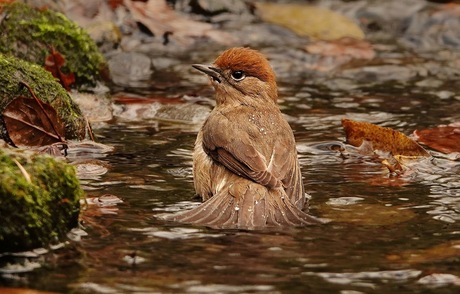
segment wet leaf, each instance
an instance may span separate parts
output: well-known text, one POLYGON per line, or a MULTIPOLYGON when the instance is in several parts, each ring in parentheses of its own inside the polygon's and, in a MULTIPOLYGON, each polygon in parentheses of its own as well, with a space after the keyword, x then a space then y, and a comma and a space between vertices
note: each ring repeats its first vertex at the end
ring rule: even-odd
POLYGON ((56 157, 60 157, 65 155, 67 146, 65 143, 58 142, 53 144, 40 147, 36 149, 35 149, 38 153, 52 155, 50 156, 56 157), (63 152, 64 149, 64 154, 63 152))
POLYGON ((368 142, 372 144, 372 149, 381 151, 388 152, 395 156, 399 155, 404 156, 422 156, 429 157, 429 153, 413 140, 401 133, 392 129, 375 125, 370 123, 353 121, 348 119, 342 119, 342 125, 345 131, 347 143, 354 146, 359 147, 365 142, 368 142))
POLYGON ((257 3, 256 7, 259 14, 264 21, 274 23, 292 30, 297 34, 323 40, 333 40, 345 37, 352 37, 358 39, 364 39, 364 32, 351 19, 327 9, 323 8, 305 5, 293 4, 257 3))
POLYGON ((112 218, 103 219, 99 218, 104 215, 117 215, 124 212, 118 208, 118 204, 124 203, 118 196, 110 194, 105 194, 98 197, 94 197, 89 195, 84 199, 80 200, 81 205, 85 207, 81 212, 80 218, 86 225, 99 232, 102 236, 106 236, 110 235, 110 231, 107 228, 113 220, 112 218))
POLYGON ((57 114, 54 108, 49 104, 33 99, 20 96, 9 103, 2 114, 8 134, 12 142, 17 146, 41 146, 50 145, 54 143, 63 142, 65 130, 64 125, 57 114))
POLYGON ((56 51, 54 47, 51 47, 50 54, 46 57, 45 62, 45 69, 52 73, 53 76, 58 79, 63 87, 68 91, 70 90, 70 86, 75 82, 75 75, 72 73, 67 73, 62 72, 62 68, 63 68, 65 64, 65 60, 63 56, 57 51, 56 51))
POLYGON ((401 253, 393 254, 387 256, 386 259, 395 262, 400 262, 412 264, 427 263, 441 262, 445 261, 449 259, 458 259, 458 256, 460 256, 460 240, 455 240, 444 243, 428 248, 424 249, 408 250, 401 253))
POLYGON ((441 126, 434 128, 429 129, 417 130, 413 133, 416 135, 416 140, 421 143, 428 146, 433 149, 447 154, 455 152, 460 152, 460 126, 450 125, 448 126, 441 126))
POLYGON ((373 225, 378 226, 396 224, 405 222, 415 217, 415 214, 411 211, 407 209, 403 210, 397 207, 387 207, 382 205, 372 204, 363 204, 339 205, 321 205, 320 212, 321 217, 329 219, 333 222, 355 223, 361 225, 373 225))

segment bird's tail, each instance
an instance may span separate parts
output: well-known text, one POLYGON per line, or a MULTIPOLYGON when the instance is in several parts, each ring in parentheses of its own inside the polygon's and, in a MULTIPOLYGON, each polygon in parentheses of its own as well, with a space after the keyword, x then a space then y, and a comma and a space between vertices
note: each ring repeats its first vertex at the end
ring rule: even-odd
POLYGON ((172 214, 160 216, 163 219, 170 221, 206 226, 216 228, 241 229, 257 229, 273 227, 296 226, 301 226, 313 224, 319 224, 323 221, 304 212, 292 204, 282 188, 269 190, 263 186, 253 183, 245 186, 243 190, 235 191, 231 187, 222 190, 205 202, 193 209, 172 214))

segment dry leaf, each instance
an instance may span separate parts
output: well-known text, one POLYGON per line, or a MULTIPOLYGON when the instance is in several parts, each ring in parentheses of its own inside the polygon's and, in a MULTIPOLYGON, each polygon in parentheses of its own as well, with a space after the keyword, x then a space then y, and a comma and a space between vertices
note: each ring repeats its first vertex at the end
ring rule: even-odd
POLYGON ((11 101, 3 112, 3 118, 10 140, 17 146, 42 146, 49 145, 63 141, 65 130, 64 125, 57 114, 54 108, 49 104, 42 102, 41 103, 34 99, 23 97, 21 96, 11 101))
POLYGON ((189 45, 193 43, 195 38, 204 37, 208 37, 221 44, 230 44, 235 41, 234 37, 222 31, 215 30, 211 24, 196 21, 178 13, 171 8, 164 0, 135 1, 127 0, 124 2, 135 20, 143 25, 150 30, 155 37, 162 38, 164 43, 167 44, 171 38, 185 45, 189 45))
POLYGON ((364 141, 371 143, 373 150, 377 150, 386 152, 390 152, 394 156, 400 155, 403 156, 422 156, 427 157, 431 155, 413 140, 398 131, 388 128, 378 126, 370 123, 353 121, 348 119, 342 119, 342 125, 345 131, 346 137, 346 142, 351 145, 358 147, 362 145, 364 141))
POLYGON ((327 9, 318 7, 298 4, 256 3, 256 7, 259 14, 264 21, 274 23, 287 28, 302 36, 306 36, 323 40, 333 40, 345 37, 350 37, 358 39, 364 39, 364 32, 351 19, 327 9))
POLYGON ((417 130, 414 132, 417 141, 428 146, 433 149, 447 154, 455 152, 460 152, 460 126, 455 126, 442 126, 434 128, 421 130, 417 130))

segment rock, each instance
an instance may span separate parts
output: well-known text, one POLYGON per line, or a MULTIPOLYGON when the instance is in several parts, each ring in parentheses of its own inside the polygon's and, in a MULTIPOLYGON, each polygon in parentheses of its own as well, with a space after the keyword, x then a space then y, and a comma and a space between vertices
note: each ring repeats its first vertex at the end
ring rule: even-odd
POLYGON ((232 32, 240 41, 241 45, 250 44, 250 47, 276 47, 285 48, 290 46, 295 47, 308 44, 308 40, 306 38, 299 36, 287 28, 279 26, 274 24, 261 22, 263 23, 253 23, 245 25, 241 27, 235 28, 232 32))
MULTIPOLYGON (((48 103, 57 111, 58 115, 65 125, 65 139, 77 139, 81 140, 85 137, 86 123, 78 106, 73 102, 68 93, 55 79, 52 75, 40 66, 12 57, 8 57, 4 55, 0 54, 0 86, 0 115, 6 106, 18 96, 32 97, 26 88, 20 85, 20 82, 25 82, 31 87, 37 97, 42 101, 48 103)), ((4 123, 0 119, 0 128, 5 128, 4 123)))
POLYGON ((245 1, 239 0, 190 0, 182 2, 188 2, 187 5, 182 5, 187 7, 194 13, 201 14, 211 16, 220 14, 225 13, 239 14, 243 14, 248 13, 248 5, 245 1))
POLYGON ((50 244, 63 241, 67 233, 78 224, 79 210, 79 202, 83 194, 76 176, 74 167, 62 161, 46 155, 40 155, 27 151, 0 146, 0 214, 3 222, 0 228, 0 252, 13 252, 24 251, 40 247, 45 247, 50 244))
POLYGON ((91 123, 94 129, 94 123, 107 122, 113 118, 111 103, 110 98, 105 93, 99 94, 86 93, 76 92, 72 92, 71 95, 73 101, 78 105, 88 121, 91 123))
POLYGON ((252 4, 242 0, 183 0, 175 2, 174 8, 185 13, 194 15, 194 17, 199 17, 203 21, 218 25, 224 28, 231 28, 240 29, 253 22, 256 17, 253 14, 254 8, 252 4))
POLYGON ((408 45, 416 50, 437 51, 443 48, 460 49, 460 4, 452 3, 449 4, 426 8, 422 11, 416 14, 410 16, 404 21, 407 23, 402 40, 403 44, 408 45))
POLYGON ((210 110, 209 107, 192 103, 168 104, 164 104, 157 102, 153 102, 149 103, 137 103, 121 104, 117 103, 113 104, 114 116, 128 121, 155 120, 163 120, 175 122, 179 122, 193 124, 201 124, 209 114, 210 110))
POLYGON ((119 52, 121 53, 115 54, 108 59, 108 65, 110 70, 112 82, 118 86, 129 87, 136 87, 140 88, 149 87, 151 82, 151 77, 153 73, 153 68, 151 58, 142 53, 132 52, 119 52))
POLYGON ((50 10, 43 10, 35 9, 23 3, 14 2, 10 4, 1 4, 0 9, 2 12, 0 16, 0 24, 2 28, 0 35, 0 53, 11 54, 17 57, 44 66, 46 58, 50 53, 52 47, 63 56, 65 60, 63 71, 67 73, 73 73, 75 76, 75 82, 77 87, 94 85, 96 81, 101 79, 101 71, 104 67, 105 61, 94 42, 84 30, 61 14, 50 10))

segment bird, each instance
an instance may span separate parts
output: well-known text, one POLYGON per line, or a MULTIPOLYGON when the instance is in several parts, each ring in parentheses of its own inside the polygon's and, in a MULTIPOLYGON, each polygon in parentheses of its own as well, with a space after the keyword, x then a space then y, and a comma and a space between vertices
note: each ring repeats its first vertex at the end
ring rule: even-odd
POLYGON ((193 152, 193 180, 196 193, 204 202, 194 208, 169 215, 166 219, 177 222, 216 228, 259 229, 274 227, 299 226, 323 223, 320 219, 310 215, 306 211, 308 203, 303 184, 293 131, 281 112, 277 103, 278 93, 275 74, 267 58, 259 51, 246 47, 236 47, 225 50, 211 65, 193 64, 193 68, 208 76, 215 91, 215 106, 198 132, 193 152))

